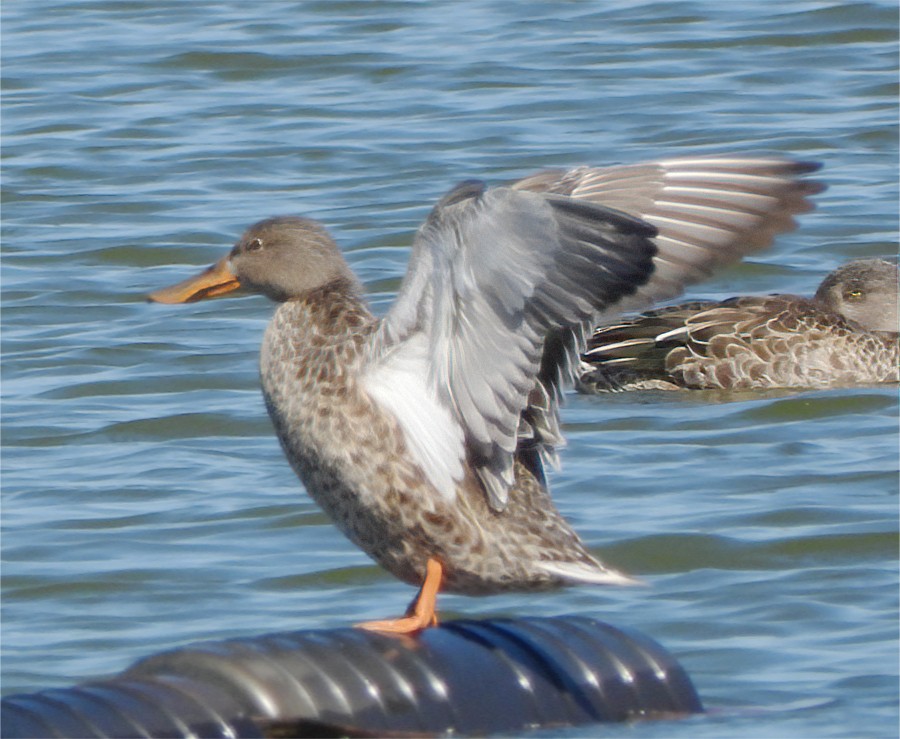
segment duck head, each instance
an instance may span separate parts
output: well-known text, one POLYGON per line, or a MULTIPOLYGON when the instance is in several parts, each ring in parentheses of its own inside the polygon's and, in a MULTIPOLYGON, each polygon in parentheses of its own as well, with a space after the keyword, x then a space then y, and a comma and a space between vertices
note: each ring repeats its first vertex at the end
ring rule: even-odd
POLYGON ((815 300, 871 331, 899 332, 900 312, 898 308, 898 292, 900 288, 900 272, 897 265, 882 259, 865 259, 849 262, 828 275, 817 290, 815 300))
POLYGON ((154 303, 186 303, 214 297, 242 288, 262 294, 277 302, 301 298, 317 288, 343 278, 355 282, 355 278, 335 243, 322 225, 313 220, 296 217, 275 217, 258 222, 247 230, 227 255, 199 274, 176 284, 150 293, 147 298, 154 303))

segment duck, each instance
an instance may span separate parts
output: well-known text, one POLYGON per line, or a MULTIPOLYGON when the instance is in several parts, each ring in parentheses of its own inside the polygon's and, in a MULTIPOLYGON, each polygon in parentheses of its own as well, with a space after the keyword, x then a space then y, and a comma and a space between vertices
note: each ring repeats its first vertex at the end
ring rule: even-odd
POLYGON ((900 382, 900 323, 898 299, 900 277, 897 264, 878 258, 852 260, 827 274, 812 297, 781 294, 735 297, 722 301, 694 301, 657 309, 595 330, 583 355, 576 387, 584 393, 636 390, 702 389, 732 391, 767 389, 814 389, 900 382))
POLYGON ((547 474, 564 442, 559 413, 564 391, 571 389, 588 336, 597 322, 681 293, 685 286, 770 244, 778 234, 796 227, 795 216, 813 209, 811 198, 825 186, 808 176, 819 164, 779 157, 679 157, 648 163, 542 171, 502 186, 467 179, 448 191, 434 206, 414 237, 408 267, 393 304, 378 318, 368 306, 362 286, 322 223, 301 216, 275 216, 250 226, 227 254, 200 274, 149 294, 150 302, 176 304, 223 296, 234 291, 262 294, 276 304, 260 348, 260 378, 265 405, 287 459, 308 493, 346 537, 395 577, 419 590, 403 616, 357 624, 363 628, 392 633, 412 633, 436 624, 438 592, 474 595, 543 590, 578 584, 627 585, 638 581, 593 554, 551 500, 547 474))

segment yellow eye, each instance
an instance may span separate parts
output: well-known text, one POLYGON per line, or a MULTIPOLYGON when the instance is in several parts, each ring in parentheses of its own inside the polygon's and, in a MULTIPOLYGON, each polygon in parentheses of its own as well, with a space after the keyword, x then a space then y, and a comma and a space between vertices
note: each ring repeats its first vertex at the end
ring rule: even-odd
POLYGON ((849 301, 860 301, 863 297, 863 291, 860 289, 850 289, 845 294, 845 299, 849 301))

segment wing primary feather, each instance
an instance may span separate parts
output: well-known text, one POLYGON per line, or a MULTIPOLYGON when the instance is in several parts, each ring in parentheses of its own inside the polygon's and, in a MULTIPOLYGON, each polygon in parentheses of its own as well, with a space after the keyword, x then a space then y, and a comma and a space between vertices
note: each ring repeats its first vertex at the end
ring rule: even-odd
POLYGON ((825 187, 805 176, 820 168, 817 163, 766 157, 724 157, 683 158, 602 168, 583 167, 537 173, 507 187, 489 189, 479 180, 462 181, 437 203, 416 236, 408 270, 396 300, 372 344, 379 353, 419 336, 427 350, 426 382, 464 436, 466 460, 482 484, 492 509, 503 510, 514 482, 513 465, 517 454, 527 456, 532 467, 553 459, 562 439, 559 429, 559 402, 579 366, 589 333, 600 323, 680 294, 686 285, 705 278, 714 271, 770 244, 777 234, 795 227, 794 216, 812 209, 810 197, 825 187))

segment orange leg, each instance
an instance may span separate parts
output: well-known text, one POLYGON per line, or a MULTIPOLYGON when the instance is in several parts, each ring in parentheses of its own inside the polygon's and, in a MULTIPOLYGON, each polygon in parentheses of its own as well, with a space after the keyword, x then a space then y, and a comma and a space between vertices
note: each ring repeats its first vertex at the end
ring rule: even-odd
POLYGON ((426 577, 417 597, 410 606, 405 617, 397 619, 393 619, 360 623, 356 627, 368 630, 395 633, 412 633, 437 624, 436 609, 436 600, 442 579, 442 565, 435 559, 429 558, 426 567, 426 577))

